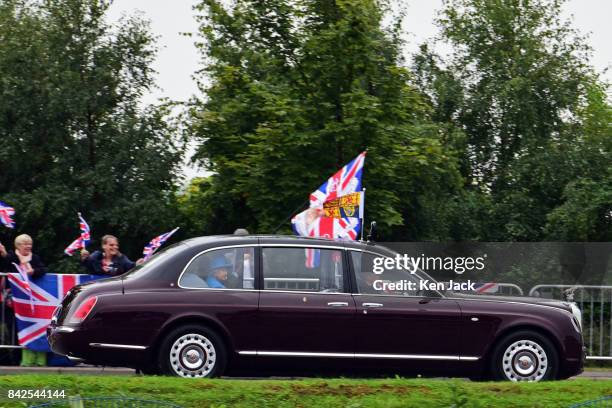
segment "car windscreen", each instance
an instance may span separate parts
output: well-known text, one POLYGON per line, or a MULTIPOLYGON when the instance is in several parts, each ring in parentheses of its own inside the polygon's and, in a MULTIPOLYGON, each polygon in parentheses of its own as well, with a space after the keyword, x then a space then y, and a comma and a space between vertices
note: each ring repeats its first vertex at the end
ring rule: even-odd
POLYGON ((163 249, 156 253, 150 258, 142 264, 138 265, 121 277, 124 279, 129 280, 143 276, 159 268, 156 268, 170 260, 176 255, 186 249, 186 245, 182 243, 177 243, 163 249))

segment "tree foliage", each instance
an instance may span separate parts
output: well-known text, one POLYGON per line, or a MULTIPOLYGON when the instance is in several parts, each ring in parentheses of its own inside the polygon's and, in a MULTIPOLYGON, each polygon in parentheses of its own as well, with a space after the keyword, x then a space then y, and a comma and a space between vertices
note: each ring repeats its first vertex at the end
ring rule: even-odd
POLYGON ((442 59, 423 46, 414 61, 415 76, 419 89, 428 96, 435 110, 434 120, 456 127, 466 134, 466 144, 462 154, 462 173, 467 183, 460 199, 475 204, 457 212, 457 222, 470 217, 473 221, 459 232, 485 240, 600 239, 610 236, 610 223, 605 214, 611 207, 604 200, 609 197, 610 145, 610 105, 605 96, 606 85, 600 82, 589 64, 589 48, 571 25, 560 18, 563 0, 523 0, 501 1, 473 0, 447 0, 438 18, 442 39, 453 47, 450 57, 442 59), (580 219, 581 226, 569 226, 569 213, 579 210, 578 203, 593 197, 597 195, 597 209, 587 211, 580 219))
POLYGON ((200 85, 206 98, 195 103, 191 112, 193 132, 201 142, 197 157, 213 174, 208 181, 206 196, 219 198, 199 204, 208 208, 203 214, 227 214, 228 208, 239 209, 237 216, 207 219, 205 228, 211 232, 227 232, 238 226, 246 226, 257 232, 273 232, 279 224, 284 232, 289 230, 288 215, 295 214, 309 194, 337 170, 363 150, 368 149, 364 179, 367 190, 367 218, 376 219, 391 236, 410 238, 436 236, 436 218, 428 211, 462 184, 449 140, 455 136, 430 120, 430 108, 421 96, 409 83, 409 73, 401 64, 401 45, 397 26, 383 27, 384 3, 371 0, 317 1, 276 0, 272 1, 240 0, 228 9, 217 0, 204 0, 199 5, 201 42, 199 47, 205 59, 200 85))
MULTIPOLYGON (((81 211, 91 224, 95 239, 108 232, 119 236, 127 253, 134 257, 150 237, 173 225, 172 202, 181 150, 173 138, 173 130, 166 120, 166 109, 158 107, 140 107, 139 98, 152 87, 151 63, 155 52, 154 41, 145 22, 137 18, 126 18, 119 29, 106 23, 103 16, 110 3, 103 0, 67 0, 32 2, 25 0, 8 0, 0 2, 0 150, 0 197, 17 209, 17 233, 27 232, 34 237, 36 249, 47 262, 55 263, 61 256, 63 248, 79 235, 76 211, 81 211)), ((11 237, 5 230, 1 237, 6 244, 11 237)))

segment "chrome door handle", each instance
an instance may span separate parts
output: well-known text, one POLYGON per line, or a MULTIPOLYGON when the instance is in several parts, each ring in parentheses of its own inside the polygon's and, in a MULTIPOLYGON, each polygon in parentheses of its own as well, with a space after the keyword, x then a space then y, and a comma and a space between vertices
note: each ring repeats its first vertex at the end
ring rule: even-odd
POLYGON ((368 308, 376 308, 383 307, 383 304, 379 303, 363 303, 362 306, 368 308))
POLYGON ((348 306, 348 302, 328 302, 327 305, 333 307, 346 307, 348 306))

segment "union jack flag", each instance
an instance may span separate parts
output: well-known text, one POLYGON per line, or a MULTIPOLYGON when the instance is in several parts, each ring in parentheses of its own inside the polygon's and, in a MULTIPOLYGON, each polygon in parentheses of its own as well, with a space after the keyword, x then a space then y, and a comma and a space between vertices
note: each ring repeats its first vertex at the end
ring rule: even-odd
POLYGON ((360 193, 359 213, 355 217, 335 218, 322 216, 321 214, 314 215, 313 209, 322 209, 325 203, 347 195, 361 191, 363 168, 365 160, 366 152, 364 151, 332 176, 315 191, 310 194, 310 209, 295 216, 292 220, 293 229, 297 235, 332 239, 336 238, 354 240, 358 237, 363 216, 363 207, 364 193, 360 193))
POLYGON ((82 248, 84 248, 89 244, 90 240, 90 228, 88 224, 82 216, 81 213, 78 213, 80 229, 81 233, 81 242, 82 248))
POLYGON ((329 201, 348 194, 356 192, 361 190, 363 166, 365 161, 366 152, 364 151, 346 165, 332 176, 315 191, 310 196, 310 207, 322 207, 325 202, 329 201))
POLYGON ((320 264, 320 250, 316 248, 306 248, 305 253, 306 257, 305 264, 306 268, 313 269, 313 268, 317 268, 320 264))
POLYGON ((21 280, 23 289, 29 294, 30 304, 32 310, 34 308, 31 288, 29 282, 29 277, 26 271, 19 265, 15 263, 12 263, 16 270, 17 270, 21 280))
POLYGON ((151 257, 156 250, 180 228, 178 227, 173 230, 169 232, 160 235, 154 238, 144 247, 143 251, 144 261, 151 257))
POLYGON ((476 283, 474 284, 474 288, 475 292, 480 293, 497 293, 499 289, 499 285, 497 283, 491 282, 487 282, 489 283, 476 283))
POLYGON ((15 223, 12 217, 15 213, 15 212, 14 208, 1 201, 0 202, 0 222, 8 228, 14 229, 15 227, 15 223))
POLYGON ((72 242, 69 246, 65 248, 64 253, 69 256, 72 256, 76 250, 78 250, 84 248, 83 241, 81 236, 80 236, 72 242))
POLYGON ((92 275, 56 274, 45 274, 42 278, 33 279, 28 282, 21 279, 20 274, 12 273, 7 275, 12 291, 14 313, 15 313, 19 344, 35 351, 50 351, 46 336, 46 330, 51 321, 54 312, 66 294, 73 286, 103 277, 102 276, 92 275))

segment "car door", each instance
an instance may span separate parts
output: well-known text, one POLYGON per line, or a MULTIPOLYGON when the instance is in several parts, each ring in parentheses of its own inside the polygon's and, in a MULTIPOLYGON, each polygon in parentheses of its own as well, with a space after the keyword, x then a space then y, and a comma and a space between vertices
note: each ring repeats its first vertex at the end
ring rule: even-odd
POLYGON ((168 310, 173 314, 179 316, 199 315, 212 319, 222 326, 230 337, 233 346, 237 351, 244 350, 254 350, 257 346, 256 317, 259 299, 259 291, 254 288, 254 276, 257 247, 249 245, 237 245, 211 249, 204 251, 195 256, 187 265, 178 282, 180 287, 184 289, 175 293, 177 300, 170 302, 168 307, 177 310, 168 310))
POLYGON ((458 360, 460 349, 460 309, 456 301, 444 298, 440 293, 433 291, 424 292, 418 289, 418 276, 401 269, 386 269, 380 274, 374 273, 373 263, 375 258, 383 256, 377 254, 350 250, 350 258, 355 278, 355 298, 358 323, 359 340, 356 345, 356 357, 367 358, 375 355, 382 358, 437 360, 458 360), (388 283, 395 283, 394 287, 388 283))
POLYGON ((355 321, 355 304, 353 298, 347 290, 347 264, 342 247, 291 246, 283 245, 277 246, 262 244, 261 253, 261 280, 262 286, 258 314, 258 330, 260 334, 258 355, 283 356, 300 356, 339 357, 352 358, 353 339, 352 335, 355 321))

